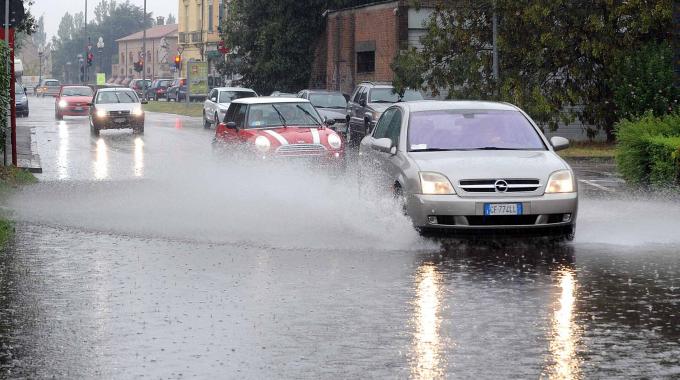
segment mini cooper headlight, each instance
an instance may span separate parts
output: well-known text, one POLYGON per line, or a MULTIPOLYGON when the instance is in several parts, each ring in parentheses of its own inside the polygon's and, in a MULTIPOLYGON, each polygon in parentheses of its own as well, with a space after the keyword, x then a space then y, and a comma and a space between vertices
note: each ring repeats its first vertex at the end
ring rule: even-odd
POLYGON ((340 138, 337 134, 330 134, 328 137, 328 144, 334 149, 338 149, 342 146, 342 142, 340 138))
POLYGON ((102 109, 97 109, 96 114, 96 116, 100 118, 104 118, 104 117, 108 116, 108 112, 106 110, 102 109))
POLYGON ((455 194, 455 191, 449 180, 443 175, 438 173, 430 172, 419 172, 420 177, 422 194, 431 195, 438 195, 455 194))
POLYGON ((567 193, 574 192, 576 188, 574 181, 574 177, 570 170, 561 170, 555 172, 551 174, 548 181, 545 193, 567 193))
POLYGON ((64 99, 60 100, 58 104, 60 108, 63 108, 67 107, 68 103, 64 100, 62 100, 64 99))
POLYGON ((132 110, 132 115, 138 117, 143 115, 143 109, 140 107, 132 110))
POLYGON ((263 153, 269 151, 271 144, 268 138, 267 138, 263 136, 258 136, 255 140, 255 145, 258 150, 263 153))

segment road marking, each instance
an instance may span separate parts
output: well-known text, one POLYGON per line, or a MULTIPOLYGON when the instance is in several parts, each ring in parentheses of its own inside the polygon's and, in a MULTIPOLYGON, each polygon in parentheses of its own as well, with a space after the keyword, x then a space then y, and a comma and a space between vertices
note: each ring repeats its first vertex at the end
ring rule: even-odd
POLYGON ((609 192, 615 192, 615 190, 595 183, 591 181, 587 180, 580 179, 579 182, 584 183, 588 185, 592 186, 598 189, 609 192))

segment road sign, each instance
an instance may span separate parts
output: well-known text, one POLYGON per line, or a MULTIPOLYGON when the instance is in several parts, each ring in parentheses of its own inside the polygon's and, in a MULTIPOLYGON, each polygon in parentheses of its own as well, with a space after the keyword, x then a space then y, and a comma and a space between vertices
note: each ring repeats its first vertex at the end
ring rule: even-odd
POLYGON ((96 84, 99 85, 104 85, 106 82, 106 74, 104 73, 97 73, 96 76, 96 84))
POLYGON ((200 95, 205 96, 208 92, 208 62, 200 62, 190 61, 188 68, 189 72, 188 79, 189 83, 188 85, 189 89, 189 93, 193 96, 194 95, 200 95))

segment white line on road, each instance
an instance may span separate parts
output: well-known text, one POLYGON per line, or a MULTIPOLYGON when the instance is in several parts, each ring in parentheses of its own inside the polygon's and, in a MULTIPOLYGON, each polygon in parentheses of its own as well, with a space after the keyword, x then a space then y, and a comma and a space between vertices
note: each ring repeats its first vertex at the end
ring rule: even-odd
POLYGON ((598 189, 609 192, 614 192, 615 190, 595 183, 591 181, 587 180, 580 179, 579 182, 584 183, 588 185, 592 186, 598 189))

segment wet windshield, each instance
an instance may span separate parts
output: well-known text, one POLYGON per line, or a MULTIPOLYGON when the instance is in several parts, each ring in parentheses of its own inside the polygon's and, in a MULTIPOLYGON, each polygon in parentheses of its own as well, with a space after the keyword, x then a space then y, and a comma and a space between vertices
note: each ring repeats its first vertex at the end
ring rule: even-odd
POLYGON ((233 100, 243 98, 255 97, 257 96, 254 92, 250 91, 220 91, 219 96, 218 103, 231 103, 233 100))
POLYGON ((251 105, 248 118, 248 128, 262 128, 288 126, 308 126, 312 125, 317 126, 321 124, 321 120, 318 114, 311 104, 306 103, 285 103, 255 104, 251 105))
POLYGON ((333 93, 329 94, 311 94, 309 99, 314 107, 325 108, 330 108, 345 109, 347 103, 343 95, 338 93, 333 93))
POLYGON ((86 86, 81 86, 83 87, 67 87, 63 88, 62 93, 61 95, 66 97, 71 96, 92 96, 93 92, 91 88, 86 86))
POLYGON ((384 103, 395 103, 399 101, 408 101, 423 100, 422 94, 420 92, 412 90, 405 90, 404 95, 400 100, 399 94, 395 92, 393 88, 375 88, 370 91, 370 95, 369 102, 384 103))
POLYGON ((410 151, 460 150, 545 150, 546 148, 534 127, 529 122, 520 112, 512 111, 439 110, 433 111, 414 112, 410 115, 408 142, 410 151))
POLYGON ((132 91, 126 90, 121 91, 110 91, 100 92, 97 97, 96 103, 100 104, 123 103, 135 103, 139 102, 136 93, 132 91))

